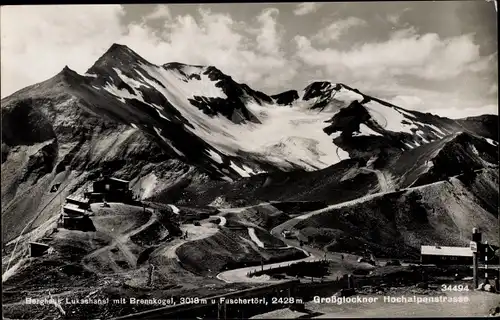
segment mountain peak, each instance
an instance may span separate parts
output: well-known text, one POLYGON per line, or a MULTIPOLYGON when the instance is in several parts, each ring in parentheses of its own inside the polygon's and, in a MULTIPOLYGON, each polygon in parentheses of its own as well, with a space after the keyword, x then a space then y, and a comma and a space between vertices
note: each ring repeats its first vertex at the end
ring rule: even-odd
POLYGON ((50 81, 52 83, 56 82, 70 84, 75 84, 81 81, 82 80, 82 76, 80 75, 75 71, 71 69, 66 65, 60 72, 53 77, 46 81, 50 81))
POLYGON ((61 71, 60 71, 58 75, 69 75, 71 76, 78 75, 78 73, 70 68, 66 65, 65 66, 61 71))
POLYGON ((109 49, 102 55, 86 73, 95 73, 96 69, 111 67, 116 67, 124 65, 134 65, 140 63, 147 65, 151 64, 134 51, 125 45, 113 43, 109 49))
POLYGON ((112 56, 122 57, 125 56, 131 56, 138 57, 142 59, 137 53, 128 47, 128 46, 116 43, 113 43, 109 49, 102 55, 104 56, 102 57, 111 55, 112 56))

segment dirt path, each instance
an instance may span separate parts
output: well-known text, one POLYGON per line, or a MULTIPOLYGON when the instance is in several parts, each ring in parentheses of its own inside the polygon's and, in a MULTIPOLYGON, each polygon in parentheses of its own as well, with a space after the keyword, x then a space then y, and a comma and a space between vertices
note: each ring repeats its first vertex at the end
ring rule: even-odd
POLYGON ((265 246, 263 242, 258 238, 253 227, 249 227, 248 230, 249 235, 251 239, 257 246, 261 248, 265 248, 265 246))
POLYGON ((267 202, 263 202, 256 205, 247 206, 243 207, 231 208, 218 208, 218 210, 222 213, 230 213, 228 212, 234 213, 238 213, 243 211, 247 209, 259 207, 260 206, 271 205, 271 203, 267 202))
MULTIPOLYGON (((170 243, 171 245, 162 252, 160 254, 168 258, 177 259, 175 260, 180 261, 176 253, 177 248, 188 242, 192 241, 199 240, 209 237, 217 233, 218 229, 211 222, 207 222, 198 226, 187 224, 181 226, 181 230, 185 235, 186 231, 188 235, 187 239, 178 238, 174 240, 170 243)), ((226 218, 221 216, 210 216, 210 218, 220 218, 219 226, 224 226, 227 222, 226 218)))
MULTIPOLYGON (((114 240, 110 244, 94 251, 83 257, 82 262, 83 266, 89 270, 95 272, 99 272, 99 270, 95 270, 92 266, 85 262, 115 247, 118 248, 126 259, 130 266, 135 267, 137 262, 137 258, 131 251, 127 243, 131 237, 141 232, 157 221, 157 215, 154 210, 147 209, 151 214, 150 219, 146 223, 124 235, 118 236, 111 230, 100 227, 100 230, 104 232, 114 240)), ((120 269, 117 265, 114 264, 117 269, 120 269)), ((119 271, 121 270, 114 270, 119 271)))

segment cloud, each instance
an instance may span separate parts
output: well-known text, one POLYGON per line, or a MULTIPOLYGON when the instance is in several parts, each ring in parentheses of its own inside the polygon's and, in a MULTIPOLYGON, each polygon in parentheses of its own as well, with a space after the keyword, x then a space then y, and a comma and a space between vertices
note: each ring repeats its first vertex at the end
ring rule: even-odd
POLYGON ((294 36, 291 46, 285 27, 278 22, 280 12, 275 8, 268 8, 245 20, 239 20, 226 13, 213 12, 204 6, 197 10, 195 6, 189 14, 173 16, 167 6, 158 5, 137 22, 126 24, 124 7, 117 5, 81 6, 69 5, 51 6, 3 6, 1 12, 1 93, 4 97, 24 87, 47 79, 55 75, 66 65, 82 74, 115 42, 127 45, 150 62, 160 64, 175 61, 193 64, 214 65, 239 82, 243 82, 258 90, 274 93, 290 89, 292 81, 296 89, 302 89, 313 77, 346 83, 364 92, 386 100, 396 99, 401 106, 426 112, 434 110, 450 110, 449 115, 457 110, 491 110, 498 92, 497 84, 492 82, 491 74, 496 68, 498 57, 497 53, 482 57, 471 33, 454 37, 443 37, 433 33, 421 34, 413 27, 396 30, 384 41, 372 41, 360 44, 340 45, 341 41, 328 48, 319 47, 318 41, 350 40, 344 33, 364 23, 352 17, 337 21, 316 32, 294 36), (433 85, 447 83, 448 93, 433 85))
MULTIPOLYGON (((484 105, 478 104, 478 99, 468 96, 460 91, 443 94, 442 92, 404 87, 396 84, 386 90, 387 96, 392 96, 392 98, 386 98, 385 100, 403 108, 423 112, 435 114, 455 119, 463 118, 469 116, 475 116, 485 114, 494 114, 498 115, 498 104, 490 104, 484 105)), ((375 91, 381 92, 382 88, 376 88, 375 91)))
POLYGON ((391 15, 387 15, 386 19, 392 24, 397 25, 399 23, 401 15, 397 14, 389 14, 391 15))
POLYGON ((342 35, 346 34, 348 30, 354 27, 367 25, 366 21, 356 17, 350 17, 345 19, 339 20, 332 23, 326 27, 322 29, 315 35, 314 34, 313 40, 315 40, 321 44, 327 44, 331 42, 339 39, 342 35))
POLYGON ((165 19, 169 20, 172 18, 170 10, 168 6, 164 4, 158 4, 152 12, 144 17, 145 22, 146 21, 151 20, 160 20, 165 19))
POLYGON ((24 87, 47 79, 55 75, 66 65, 82 74, 114 43, 120 43, 128 46, 146 59, 156 64, 162 64, 173 61, 205 65, 214 65, 240 82, 246 82, 258 88, 263 85, 268 86, 271 90, 281 88, 282 83, 288 81, 296 75, 293 62, 289 62, 281 49, 283 32, 277 22, 278 10, 273 8, 262 11, 251 24, 235 20, 229 15, 201 9, 194 13, 171 17, 168 7, 160 5, 140 22, 127 25, 123 25, 124 9, 118 5, 80 6, 67 5, 61 6, 19 6, 3 7, 1 13, 1 46, 2 98, 24 87), (148 20, 165 18, 164 27, 160 29, 151 27, 148 20))
POLYGON ((355 78, 369 78, 373 80, 390 77, 409 76, 427 80, 445 80, 453 78, 468 72, 480 72, 488 69, 494 59, 483 59, 479 53, 479 46, 474 43, 472 35, 464 35, 442 39, 439 35, 432 33, 421 35, 415 34, 413 30, 400 31, 394 33, 390 39, 384 42, 365 43, 347 50, 341 51, 333 48, 319 49, 315 48, 308 39, 302 36, 295 36, 298 58, 308 65, 316 67, 324 67, 332 75, 337 76, 341 73, 346 73, 355 78))
POLYGON ((1 8, 1 72, 2 76, 1 91, 3 97, 19 89, 54 76, 66 65, 83 72, 122 34, 126 31, 120 24, 120 19, 125 14, 121 6, 111 5, 92 6, 88 5, 45 5, 41 6, 32 5, 28 6, 5 6, 1 8))
POLYGON ((283 32, 278 31, 278 27, 276 19, 279 13, 279 10, 275 8, 270 8, 263 11, 257 18, 257 20, 261 25, 256 39, 258 48, 262 53, 274 55, 279 53, 283 36, 283 32))
POLYGON ((312 13, 316 12, 322 5, 322 3, 309 2, 305 2, 297 5, 295 11, 294 9, 294 14, 298 16, 306 15, 312 13))
POLYGON ((433 109, 427 112, 441 116, 448 117, 452 119, 459 119, 463 118, 483 115, 487 114, 492 115, 498 115, 498 105, 492 104, 480 107, 476 107, 461 109, 453 107, 449 108, 433 109))
POLYGON ((465 107, 460 105, 460 101, 465 100, 458 95, 447 96, 447 104, 443 104, 439 96, 432 92, 419 92, 420 96, 419 97, 410 95, 398 95, 388 101, 393 104, 408 109, 442 116, 454 119, 458 119, 473 116, 477 116, 487 114, 491 114, 498 115, 498 105, 491 104, 477 107, 476 101, 465 101, 465 107))
POLYGON ((401 24, 400 23, 404 14, 409 11, 411 11, 411 9, 412 8, 408 7, 397 13, 387 14, 386 16, 386 20, 393 25, 397 26, 401 24))

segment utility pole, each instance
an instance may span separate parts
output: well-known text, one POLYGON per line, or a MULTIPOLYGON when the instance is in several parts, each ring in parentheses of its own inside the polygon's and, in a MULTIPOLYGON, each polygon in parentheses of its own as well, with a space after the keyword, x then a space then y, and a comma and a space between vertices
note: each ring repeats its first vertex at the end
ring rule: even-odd
POLYGON ((484 246, 484 252, 485 270, 485 284, 489 284, 488 275, 488 243, 489 242, 485 241, 484 246))
POLYGON ((479 285, 478 272, 478 247, 481 242, 481 234, 478 230, 477 228, 473 228, 472 239, 471 244, 471 248, 473 252, 473 274, 474 288, 477 289, 479 285))

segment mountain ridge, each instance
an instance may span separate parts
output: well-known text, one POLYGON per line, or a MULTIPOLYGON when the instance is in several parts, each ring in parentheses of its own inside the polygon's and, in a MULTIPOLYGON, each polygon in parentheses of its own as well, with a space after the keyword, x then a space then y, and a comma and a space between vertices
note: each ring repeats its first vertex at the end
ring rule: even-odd
MULTIPOLYGON (((7 286, 21 293, 32 290, 69 290, 62 283, 69 279, 78 293, 84 285, 92 295, 100 288, 111 288, 111 292, 134 296, 150 276, 149 263, 155 264, 155 286, 166 293, 179 284, 179 295, 209 283, 217 284, 216 275, 229 269, 260 264, 273 259, 288 260, 301 250, 282 246, 277 226, 291 231, 320 257, 328 251, 340 254, 352 253, 362 257, 369 250, 374 256, 392 259, 418 257, 421 245, 468 245, 470 227, 478 227, 490 244, 498 245, 496 222, 498 218, 498 116, 486 115, 461 119, 451 119, 404 109, 344 84, 314 80, 302 90, 290 90, 270 95, 240 83, 213 66, 191 65, 175 62, 158 65, 150 63, 125 46, 116 44, 111 47, 82 75, 66 67, 46 81, 24 88, 1 100, 2 139, 1 162, 2 237, 5 257, 2 262, 7 286), (67 197, 82 198, 100 176, 111 176, 126 180, 135 199, 133 205, 114 202, 92 204, 94 232, 61 228, 57 223, 67 197), (40 257, 25 257, 30 242, 47 243, 56 251, 40 257)), ((16 313, 26 315, 22 305, 16 313)), ((91 314, 81 308, 76 314, 91 314)))
MULTIPOLYGON (((166 63, 160 66, 152 64, 125 45, 113 44, 82 76, 66 66, 55 76, 43 82, 20 90, 2 100, 2 110, 7 110, 28 98, 45 101, 42 95, 55 96, 55 105, 62 100, 98 117, 105 117, 111 126, 114 121, 140 130, 160 144, 166 153, 201 168, 214 177, 229 179, 235 179, 263 172, 284 171, 300 169, 317 170, 351 157, 372 157, 374 152, 397 152, 411 149, 461 130, 495 139, 494 116, 471 117, 455 120, 401 108, 390 103, 365 94, 343 83, 333 83, 326 81, 312 81, 301 93, 292 89, 272 96, 252 89, 248 85, 238 83, 213 66, 190 65, 177 62, 166 63), (277 131, 271 127, 281 125, 283 132, 277 131)), ((1 131, 8 136, 13 134, 1 131)))

